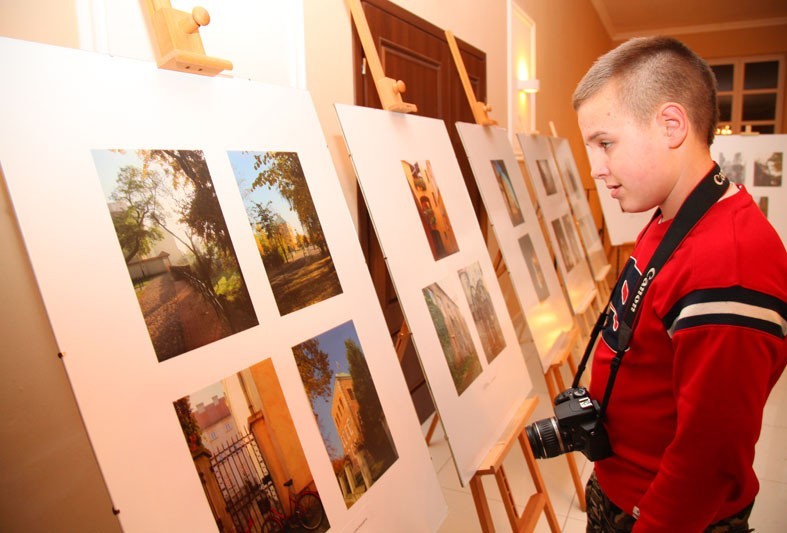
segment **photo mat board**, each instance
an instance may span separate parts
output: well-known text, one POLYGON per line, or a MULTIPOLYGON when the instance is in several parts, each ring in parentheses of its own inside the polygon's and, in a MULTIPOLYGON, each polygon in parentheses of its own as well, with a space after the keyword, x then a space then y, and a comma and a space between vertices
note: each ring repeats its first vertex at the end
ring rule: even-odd
MULTIPOLYGON (((224 77, 208 78, 161 70, 151 63, 0 38, 0 64, 5 74, 0 114, 8 135, 0 135, 0 166, 58 346, 84 422, 122 527, 130 532, 169 529, 200 531, 216 529, 215 502, 233 502, 235 527, 251 527, 252 509, 276 509, 267 496, 274 486, 279 501, 290 502, 278 465, 286 465, 295 490, 315 489, 326 514, 321 526, 341 530, 437 530, 446 508, 333 166, 310 96, 306 92, 224 77), (345 465, 333 463, 308 396, 309 385, 299 373, 293 348, 349 323, 373 384, 396 455, 389 454, 373 485, 355 484, 353 506, 348 506, 341 482, 345 465), (208 405, 213 396, 233 399, 230 419, 255 441, 272 478, 268 484, 261 465, 251 467, 225 492, 207 493, 194 467, 212 433, 195 423, 197 404, 208 405), (287 295, 294 309, 282 309, 260 245, 265 226, 243 199, 271 185, 285 201, 259 199, 260 205, 294 211, 288 239, 278 241, 291 284, 313 281, 314 268, 329 257, 334 269, 320 268, 316 289, 287 295), (186 341, 167 358, 158 347, 138 293, 164 277, 172 277, 158 293, 163 318, 174 319, 168 327, 181 330, 186 341), (239 185, 231 157, 239 153, 263 161, 252 176, 261 180, 259 187, 239 185), (276 455, 262 437, 300 444, 303 453, 276 455), (179 400, 199 395, 209 387, 216 393, 187 407, 179 400), (269 429, 263 432, 258 411, 272 414, 269 429), (316 225, 306 230, 314 210, 324 242, 316 237, 316 225), (151 486, 173 487, 165 499, 151 486), (209 302, 200 306, 177 305, 177 300, 209 302), (270 394, 274 376, 282 394, 270 394), (276 416, 293 422, 273 427, 276 416), (172 266, 183 266, 183 276, 176 278, 172 266)), ((334 372, 325 372, 322 383, 330 389, 337 379, 334 372)))
POLYGON ((561 176, 564 188, 578 231, 594 280, 598 282, 604 279, 611 269, 611 265, 608 261, 592 215, 586 194, 568 140, 560 137, 548 137, 556 165, 561 176))
POLYGON ((503 258, 506 264, 515 293, 528 325, 543 369, 548 369, 560 346, 559 338, 571 330, 573 321, 569 305, 565 298, 531 199, 506 131, 501 128, 465 123, 456 123, 457 128, 479 189, 503 258), (516 218, 512 213, 520 214, 516 218))
POLYGON ((711 155, 726 176, 735 183, 744 185, 755 201, 781 237, 783 242, 787 244, 787 181, 783 179, 783 166, 787 145, 787 134, 761 134, 757 135, 717 135, 711 148, 711 155))
POLYGON ((467 483, 504 429, 507 422, 526 397, 532 386, 520 347, 482 236, 444 123, 434 119, 337 104, 336 109, 361 189, 386 260, 391 277, 450 447, 461 483, 467 483), (445 215, 451 226, 457 250, 436 260, 423 223, 425 200, 434 205, 438 192, 445 213, 431 213, 434 229, 440 224, 439 217, 445 215), (412 186, 402 162, 428 170, 429 181, 412 186), (497 324, 479 324, 476 319, 480 308, 493 308, 497 324), (466 288, 475 288, 476 296, 467 297, 466 288))
POLYGON ((517 138, 522 150, 525 166, 547 229, 547 234, 557 259, 558 271, 565 286, 571 308, 575 313, 584 311, 596 295, 595 282, 584 251, 581 246, 566 194, 546 136, 518 133, 517 138))

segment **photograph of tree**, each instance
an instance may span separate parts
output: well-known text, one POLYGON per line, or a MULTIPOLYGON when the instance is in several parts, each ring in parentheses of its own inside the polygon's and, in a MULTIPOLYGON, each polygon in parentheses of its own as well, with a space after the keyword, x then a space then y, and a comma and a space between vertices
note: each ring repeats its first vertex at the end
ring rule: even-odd
POLYGON ((467 388, 480 374, 482 369, 478 355, 465 319, 457 305, 445 291, 436 282, 422 289, 423 294, 433 322, 458 395, 462 394, 467 388))
POLYGON ((397 460, 398 455, 354 325, 351 321, 336 327, 293 347, 295 360, 316 419, 347 507, 351 507, 388 469, 397 460))
POLYGON ((482 271, 479 262, 459 270, 458 274, 478 332, 488 362, 491 363, 498 354, 502 351, 506 344, 491 298, 485 284, 482 271))
POLYGON ((293 152, 229 152, 229 157, 261 258, 266 270, 280 314, 284 315, 343 293, 298 155, 293 152))
POLYGON ((406 161, 401 161, 406 176, 434 259, 439 260, 459 250, 455 236, 429 161, 410 163, 406 161))
POLYGON ((503 160, 492 160, 491 163, 499 188, 504 200, 513 226, 516 226, 524 222, 524 217, 515 193, 503 160))
POLYGON ((158 360, 163 361, 254 326, 258 323, 202 151, 182 150, 94 150, 92 154, 118 239, 158 360))
POLYGON ((276 528, 284 518, 293 514, 289 492, 311 494, 301 498, 299 507, 310 530, 328 531, 329 524, 273 365, 269 358, 174 402, 174 406, 196 470, 220 531, 302 531, 296 527, 276 528))
POLYGON ((520 248, 524 257, 539 302, 542 302, 549 297, 549 289, 541 266, 536 252, 533 245, 532 240, 529 234, 525 234, 519 241, 520 248))
POLYGON ((755 158, 754 165, 753 186, 778 187, 782 186, 782 174, 783 154, 780 152, 772 152, 755 158))
POLYGON ((555 180, 547 160, 536 160, 536 162, 539 172, 546 194, 547 195, 557 194, 557 188, 555 180))
POLYGON ((561 219, 557 218, 552 221, 552 225, 564 264, 566 272, 570 272, 575 266, 575 260, 568 243, 567 237, 562 224, 561 219))

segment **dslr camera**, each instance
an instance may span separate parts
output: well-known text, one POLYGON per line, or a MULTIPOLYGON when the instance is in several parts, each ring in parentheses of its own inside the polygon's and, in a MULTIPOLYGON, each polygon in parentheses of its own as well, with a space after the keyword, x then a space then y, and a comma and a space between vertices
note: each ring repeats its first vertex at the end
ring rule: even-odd
POLYGON ((602 424, 597 424, 600 409, 598 402, 592 399, 585 387, 576 387, 565 390, 554 398, 554 417, 536 421, 526 427, 526 434, 535 457, 539 459, 548 458, 574 451, 580 451, 592 462, 612 456, 612 452, 607 433, 602 424))

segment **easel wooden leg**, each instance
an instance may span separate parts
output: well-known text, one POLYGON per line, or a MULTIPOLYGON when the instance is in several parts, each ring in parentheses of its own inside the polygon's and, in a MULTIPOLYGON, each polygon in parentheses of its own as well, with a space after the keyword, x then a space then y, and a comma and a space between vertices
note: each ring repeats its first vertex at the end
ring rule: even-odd
POLYGON ((486 533, 490 533, 495 531, 487 499, 486 498, 481 476, 477 474, 471 478, 470 483, 471 491, 479 519, 482 532, 486 533))
POLYGON ((439 416, 436 411, 428 429, 427 434, 425 438, 427 446, 429 446, 438 422, 439 422, 439 416))
MULTIPOLYGON (((536 487, 537 492, 534 496, 542 496, 546 499, 543 504, 543 508, 552 533, 559 533, 561 528, 551 502, 547 495, 547 490, 534 456, 526 436, 523 431, 518 438, 534 483, 536 487)), ((526 531, 532 531, 536 524, 534 524, 526 531)), ((528 503, 529 507, 533 498, 528 503)), ((539 505, 536 501, 533 505, 539 505)), ((527 505, 525 511, 527 513, 527 505)))

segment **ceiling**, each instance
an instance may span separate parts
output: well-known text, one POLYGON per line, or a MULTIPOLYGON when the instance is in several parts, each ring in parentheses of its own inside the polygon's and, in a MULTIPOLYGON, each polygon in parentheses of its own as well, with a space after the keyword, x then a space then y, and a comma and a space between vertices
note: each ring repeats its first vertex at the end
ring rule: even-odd
POLYGON ((590 0, 612 40, 622 40, 635 36, 658 34, 680 35, 681 34, 720 31, 787 24, 787 1, 783 0, 590 0))

